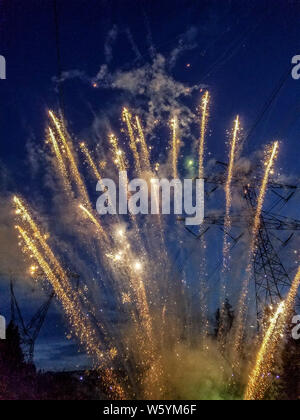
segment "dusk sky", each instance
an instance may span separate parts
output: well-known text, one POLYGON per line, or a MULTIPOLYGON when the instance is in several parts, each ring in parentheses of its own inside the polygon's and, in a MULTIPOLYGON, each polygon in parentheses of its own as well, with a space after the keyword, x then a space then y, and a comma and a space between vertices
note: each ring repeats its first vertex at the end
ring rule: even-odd
MULTIPOLYGON (((158 114, 163 120, 169 111, 186 106, 195 112, 204 89, 208 89, 212 97, 208 157, 226 162, 226 131, 230 129, 236 114, 240 115, 246 141, 243 154, 248 157, 275 139, 281 140, 280 155, 277 166, 288 177, 299 177, 300 81, 292 79, 292 58, 300 53, 299 23, 300 19, 300 2, 296 0, 236 0, 106 0, 57 0, 57 12, 55 17, 53 0, 0 0, 0 54, 5 57, 7 66, 7 80, 0 80, 0 105, 0 184, 3 206, 0 210, 0 232, 8 232, 13 221, 11 215, 7 216, 9 198, 13 193, 21 194, 29 202, 45 209, 50 196, 47 172, 40 160, 45 148, 45 133, 48 109, 58 110, 61 102, 69 130, 79 142, 83 140, 93 144, 103 143, 111 130, 119 131, 121 123, 120 115, 123 105, 140 110, 145 119, 150 105, 156 104, 158 114), (191 89, 191 95, 182 98, 181 92, 183 87, 191 89), (162 97, 158 102, 156 89, 162 97)), ((37 344, 36 359, 38 367, 45 369, 70 369, 86 365, 85 356, 77 354, 76 344, 68 342, 62 314, 52 305, 37 344)), ((42 290, 28 280, 23 282, 17 274, 16 288, 25 316, 30 318, 45 298, 42 290)), ((1 295, 0 313, 10 319, 9 275, 15 276, 13 263, 7 268, 7 254, 12 257, 14 243, 10 249, 0 250, 1 295)), ((159 157, 166 144, 165 139, 152 137, 153 154, 159 157)), ((17 247, 15 251, 16 267, 23 264, 17 247)), ((294 207, 292 216, 296 218, 300 211, 294 207)))

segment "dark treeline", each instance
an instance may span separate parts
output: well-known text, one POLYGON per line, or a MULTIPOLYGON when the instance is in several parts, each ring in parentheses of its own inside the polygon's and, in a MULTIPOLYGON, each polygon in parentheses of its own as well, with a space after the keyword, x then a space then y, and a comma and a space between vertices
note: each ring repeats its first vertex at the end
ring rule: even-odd
POLYGON ((34 365, 26 363, 22 349, 20 336, 18 327, 11 322, 7 328, 6 340, 0 340, 0 400, 91 400, 101 398, 101 379, 93 372, 61 372, 57 373, 53 372, 38 372, 34 365))
MULTIPOLYGON (((101 380, 101 375, 95 371, 75 372, 38 372, 34 365, 26 363, 22 349, 20 336, 18 327, 11 322, 8 326, 6 340, 0 340, 0 400, 90 400, 105 399, 104 387, 101 380)), ((280 380, 274 380, 274 384, 270 387, 264 399, 279 400, 300 400, 300 340, 296 341, 292 337, 286 340, 280 359, 278 362, 278 368, 274 376, 280 377, 280 380)), ((226 333, 230 332, 234 319, 234 312, 229 302, 226 300, 226 333)), ((217 311, 215 318, 215 339, 217 339, 218 333, 220 326, 220 311, 217 311)))

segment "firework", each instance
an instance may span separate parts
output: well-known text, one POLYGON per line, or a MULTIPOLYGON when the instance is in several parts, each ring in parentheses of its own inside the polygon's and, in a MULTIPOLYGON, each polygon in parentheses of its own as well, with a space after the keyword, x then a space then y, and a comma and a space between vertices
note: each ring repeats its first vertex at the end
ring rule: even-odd
POLYGON ((132 124, 132 117, 128 110, 125 107, 123 110, 123 116, 124 120, 126 123, 128 131, 128 133, 130 141, 130 147, 132 151, 134 157, 136 172, 137 170, 137 174, 141 174, 141 167, 139 153, 138 151, 135 137, 132 124))
POLYGON ((258 235, 261 222, 261 216, 268 185, 269 177, 278 154, 279 142, 274 142, 271 148, 267 150, 265 165, 265 170, 259 195, 257 201, 257 205, 255 213, 251 235, 251 241, 247 267, 246 272, 246 277, 243 284, 241 296, 238 309, 238 313, 236 323, 236 337, 234 345, 235 352, 241 351, 240 350, 244 332, 244 321, 246 308, 245 304, 248 296, 248 289, 252 268, 252 263, 257 245, 257 235, 258 235))
POLYGON ((63 278, 65 278, 65 274, 48 244, 45 238, 45 235, 43 235, 38 227, 26 206, 21 199, 15 196, 13 199, 14 205, 16 206, 16 210, 17 214, 21 216, 22 220, 27 223, 32 231, 34 238, 38 240, 43 250, 48 257, 55 269, 59 274, 63 278))
POLYGON ((230 245, 228 240, 228 236, 230 232, 231 228, 231 219, 230 215, 232 204, 232 182, 234 171, 234 167, 238 137, 240 126, 239 116, 237 116, 234 125, 229 157, 229 161, 227 177, 225 188, 226 200, 226 207, 224 225, 223 255, 223 266, 221 280, 221 293, 220 306, 221 310, 220 317, 220 329, 219 333, 222 339, 222 335, 224 331, 224 308, 226 293, 226 279, 223 278, 228 270, 230 245))
POLYGON ((295 302, 300 285, 300 266, 294 279, 289 292, 285 300, 279 304, 278 308, 275 314, 270 320, 270 324, 263 338, 262 343, 257 356, 255 366, 249 378, 249 380, 245 395, 245 400, 259 400, 263 399, 266 391, 270 383, 270 373, 274 368, 276 357, 280 353, 280 349, 282 344, 285 331, 290 319, 292 318, 295 302))
POLYGON ((205 145, 205 141, 207 129, 208 120, 209 116, 209 105, 210 99, 209 92, 207 91, 204 96, 202 100, 201 109, 201 128, 199 146, 199 178, 202 179, 204 178, 204 163, 205 145))
POLYGON ((71 191, 71 187, 63 157, 60 150, 59 145, 55 137, 53 130, 49 127, 49 134, 50 140, 53 146, 54 151, 58 162, 58 165, 60 172, 66 191, 70 192, 71 191))
POLYGON ((52 111, 49 111, 49 115, 53 122, 56 128, 61 140, 67 155, 70 165, 71 173, 80 193, 83 200, 85 204, 89 207, 91 207, 87 191, 77 166, 75 158, 66 138, 64 134, 63 129, 59 121, 52 111))
POLYGON ((257 207, 255 215, 252 233, 253 243, 252 241, 251 251, 253 255, 255 248, 255 244, 258 231, 260 226, 261 220, 261 215, 267 189, 267 186, 271 172, 278 154, 279 144, 277 140, 273 145, 267 153, 267 160, 265 163, 265 172, 262 184, 257 202, 257 207))
POLYGON ((102 178, 98 169, 85 143, 81 143, 80 146, 80 147, 82 151, 85 156, 90 168, 91 169, 94 176, 99 182, 100 180, 101 182, 102 178))
POLYGON ((269 326, 265 335, 260 349, 257 356, 255 367, 250 377, 245 396, 245 400, 262 399, 265 393, 272 369, 274 360, 274 347, 275 341, 278 337, 276 330, 278 327, 279 320, 285 309, 285 302, 280 303, 276 312, 270 321, 270 326, 269 326))
POLYGON ((178 179, 178 151, 179 147, 178 132, 178 121, 177 117, 175 117, 171 120, 172 138, 172 174, 174 179, 178 179))
MULTIPOLYGON (((202 323, 204 326, 203 330, 204 346, 204 350, 206 347, 205 340, 208 334, 209 330, 208 312, 207 301, 207 284, 206 280, 207 276, 206 269, 206 256, 205 258, 206 242, 203 234, 201 237, 201 242, 202 260, 200 264, 200 295, 201 317, 202 323)), ((202 179, 204 178, 204 160, 205 150, 206 136, 209 113, 209 92, 207 91, 204 96, 202 100, 201 109, 202 114, 201 121, 199 147, 199 178, 202 179)))
POLYGON ((238 115, 235 121, 234 126, 233 136, 231 144, 230 155, 227 179, 225 188, 226 194, 226 202, 225 223, 225 227, 226 231, 229 231, 231 227, 231 221, 230 216, 232 196, 231 188, 232 180, 234 172, 234 166, 236 154, 237 143, 238 137, 238 133, 240 129, 240 125, 239 118, 238 115))
MULTIPOLYGON (((153 321, 149 306, 144 277, 145 275, 143 263, 132 254, 130 243, 129 243, 124 231, 119 229, 118 232, 122 245, 122 249, 108 256, 112 259, 117 266, 125 275, 128 280, 128 284, 133 296, 133 301, 135 305, 135 309, 138 316, 138 323, 135 315, 131 314, 133 322, 136 327, 136 335, 139 347, 140 354, 143 358, 143 364, 151 363, 151 368, 147 380, 147 385, 144 384, 145 388, 145 395, 147 399, 157 397, 159 390, 162 391, 161 379, 163 375, 160 357, 157 351, 156 341, 154 336, 153 327, 153 321)), ((128 295, 122 293, 122 300, 123 302, 128 300, 128 295)))
MULTIPOLYGON (((76 294, 73 293, 71 285, 67 284, 66 275, 64 277, 63 285, 38 249, 33 240, 26 231, 19 226, 15 226, 22 237, 27 247, 34 257, 47 278, 51 284, 56 295, 62 304, 71 326, 75 334, 85 348, 88 354, 96 359, 99 367, 102 367, 105 361, 105 354, 100 348, 99 338, 97 336, 93 328, 89 324, 88 318, 84 316, 80 309, 80 303, 77 298, 76 294)), ((105 371, 105 376, 108 381, 108 386, 120 399, 124 399, 125 395, 121 386, 116 383, 113 372, 105 371)), ((60 270, 62 273, 62 268, 60 270)))
POLYGON ((141 156, 144 168, 147 172, 151 172, 151 168, 149 152, 144 133, 140 120, 138 116, 136 116, 136 122, 139 135, 139 138, 141 142, 141 156))
MULTIPOLYGON (((100 239, 104 239, 108 252, 107 257, 113 261, 116 266, 113 269, 118 277, 123 272, 129 280, 129 286, 133 292, 136 300, 136 308, 139 315, 140 322, 143 329, 143 334, 146 335, 148 344, 145 346, 143 338, 139 338, 141 353, 144 353, 146 360, 152 360, 153 366, 150 377, 151 387, 154 389, 158 384, 161 368, 158 364, 158 358, 155 354, 155 350, 151 317, 149 310, 145 288, 143 278, 143 264, 139 261, 134 261, 134 257, 130 251, 130 245, 123 230, 118 229, 118 235, 122 240, 123 250, 115 252, 113 245, 109 242, 107 234, 100 223, 92 213, 82 203, 78 206, 85 216, 92 222, 95 227, 100 239)), ((138 243, 141 239, 137 236, 138 228, 136 222, 135 226, 136 239, 138 243)), ((85 146, 85 156, 89 152, 85 146)), ((140 250, 144 250, 142 244, 140 244, 140 250)), ((90 163, 91 168, 95 166, 90 163)), ((149 398, 151 397, 152 394, 148 394, 149 398)), ((122 301, 124 302, 124 298, 122 296, 122 301)))
MULTIPOLYGON (((61 262, 70 257, 65 250, 64 259, 58 258, 25 202, 18 197, 14 198, 18 222, 17 229, 21 244, 32 258, 30 272, 34 276, 40 268, 52 287, 64 310, 72 333, 95 361, 99 374, 104 378, 110 398, 166 398, 176 370, 185 371, 180 364, 185 356, 182 343, 190 350, 194 347, 208 359, 212 346, 209 337, 212 328, 209 324, 206 257, 206 242, 203 234, 199 242, 199 276, 200 316, 194 317, 187 276, 184 270, 177 272, 176 259, 171 257, 164 241, 167 226, 156 216, 140 222, 135 215, 114 217, 112 223, 99 219, 91 205, 76 148, 65 127, 50 110, 51 125, 49 135, 57 163, 54 167, 64 181, 67 202, 78 194, 77 211, 89 226, 88 235, 81 230, 76 231, 76 238, 81 247, 83 258, 92 257, 93 268, 79 268, 81 277, 80 287, 75 288, 61 262), (175 354, 177 364, 170 367, 168 357, 175 354), (111 305, 120 318, 111 320, 111 305), (105 308, 109 308, 110 315, 105 315, 105 308)), ((286 299, 277 309, 264 336, 250 377, 245 399, 258 399, 262 397, 268 383, 264 378, 272 368, 278 351, 278 343, 291 310, 300 281, 300 270, 286 299)), ((130 146, 121 150, 118 138, 112 133, 109 137, 109 151, 101 158, 106 162, 111 162, 115 165, 108 168, 110 172, 134 170, 139 174, 144 171, 150 186, 153 177, 149 151, 140 119, 132 117, 128 110, 123 109, 123 119, 126 124, 130 146), (127 150, 133 154, 134 160, 131 168, 127 150)), ((277 141, 267 153, 265 168, 253 221, 247 271, 239 304, 234 333, 233 367, 239 367, 239 355, 245 324, 244 320, 252 260, 256 250, 256 243, 269 179, 278 151, 277 141)), ((239 139, 240 121, 238 116, 235 121, 230 144, 228 172, 225 188, 226 206, 224 226, 222 280, 226 280, 229 267, 229 243, 227 237, 232 227, 231 215, 235 164, 239 139)), ((208 126, 210 95, 206 91, 201 104, 201 134, 199 142, 199 178, 205 177, 204 162, 208 126)), ((176 117, 171 120, 171 154, 168 161, 172 164, 172 174, 175 179, 179 177, 179 123, 176 117)), ((94 179, 101 182, 105 166, 98 167, 94 153, 82 142, 80 148, 90 173, 94 179)), ((221 335, 227 282, 221 288, 221 314, 219 335, 221 335)), ((180 223, 170 226, 175 243, 181 244, 180 223)), ((220 370, 226 377, 225 351, 220 352, 220 370)), ((160 162, 153 165, 155 173, 159 171, 160 162)), ((75 248, 70 247, 70 255, 77 255, 75 248)))
POLYGON ((97 229, 97 231, 100 235, 100 239, 104 238, 106 242, 108 240, 108 236, 107 235, 100 223, 96 218, 84 205, 80 204, 79 207, 79 209, 83 211, 83 212, 88 218, 95 226, 97 229))
POLYGON ((127 167, 124 156, 124 152, 120 149, 117 137, 113 134, 112 133, 109 137, 110 144, 112 145, 112 149, 114 158, 114 163, 119 170, 119 171, 123 172, 126 171, 127 167))

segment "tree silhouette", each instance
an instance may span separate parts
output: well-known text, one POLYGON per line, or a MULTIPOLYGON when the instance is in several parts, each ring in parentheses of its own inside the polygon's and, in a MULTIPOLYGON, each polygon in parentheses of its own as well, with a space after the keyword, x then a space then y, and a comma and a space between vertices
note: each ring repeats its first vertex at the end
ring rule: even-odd
POLYGON ((281 380, 282 384, 282 389, 285 391, 279 397, 280 399, 291 400, 300 400, 300 340, 295 340, 290 336, 289 336, 282 354, 282 376, 281 380))
POLYGON ((11 371, 18 370, 24 366, 24 356, 23 351, 21 345, 21 339, 18 326, 11 321, 7 328, 6 335, 6 339, 2 344, 3 349, 1 353, 2 361, 11 371))
MULTIPOLYGON (((224 312, 223 328, 224 330, 222 335, 227 336, 230 331, 231 331, 233 324, 235 316, 233 308, 228 299, 226 298, 224 305, 224 312)), ((216 311, 215 320, 216 325, 215 332, 215 336, 218 337, 219 335, 220 330, 221 326, 221 315, 220 308, 216 311)))

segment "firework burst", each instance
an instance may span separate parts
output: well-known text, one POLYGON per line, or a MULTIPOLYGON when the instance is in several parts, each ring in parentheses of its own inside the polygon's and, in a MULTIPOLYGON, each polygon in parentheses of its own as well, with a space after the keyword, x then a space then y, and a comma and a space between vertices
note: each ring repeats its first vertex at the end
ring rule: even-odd
MULTIPOLYGON (((178 271, 168 248, 167 232, 169 224, 156 213, 141 222, 133 213, 128 217, 114 213, 109 224, 105 218, 100 220, 91 203, 88 186, 81 170, 80 160, 75 151, 76 147, 64 124, 50 111, 50 125, 48 135, 55 161, 53 168, 63 187, 67 206, 75 212, 74 216, 83 229, 73 230, 83 252, 92 256, 98 269, 98 279, 85 279, 81 288, 74 288, 64 265, 59 259, 25 201, 16 196, 13 200, 18 221, 16 227, 22 248, 34 261, 30 270, 33 276, 40 267, 64 310, 71 332, 94 361, 95 368, 101 373, 109 398, 141 398, 152 399, 174 397, 173 369, 185 369, 187 349, 194 354, 199 347, 199 357, 208 358, 210 349, 215 345, 210 337, 211 329, 208 312, 206 242, 203 234, 199 242, 201 259, 198 266, 200 291, 198 298, 201 313, 198 319, 200 334, 196 337, 189 333, 194 324, 190 321, 193 310, 186 282, 187 273, 178 271), (105 316, 99 317, 99 306, 107 307, 107 293, 111 296, 115 310, 122 321, 117 325, 105 316), (170 366, 170 359, 177 361, 170 366)), ((275 142, 266 152, 265 167, 253 217, 247 268, 235 321, 233 338, 227 342, 224 338, 223 324, 225 315, 224 303, 227 293, 230 265, 230 246, 227 238, 231 230, 232 193, 239 142, 240 120, 238 116, 234 123, 230 145, 229 158, 225 188, 226 209, 224 219, 223 257, 220 298, 220 327, 218 332, 221 337, 222 347, 231 346, 230 364, 224 359, 224 350, 217 355, 219 380, 225 390, 233 373, 241 374, 240 351, 246 327, 245 319, 251 271, 269 179, 278 154, 279 143, 275 142)), ((108 135, 108 151, 101 158, 107 162, 111 173, 129 171, 138 175, 144 174, 149 184, 162 165, 158 162, 152 166, 148 144, 140 118, 132 115, 125 107, 122 114, 126 129, 128 148, 121 149, 118 138, 114 134, 108 135)), ((300 281, 300 270, 285 301, 278 306, 262 339, 245 394, 245 399, 258 399, 263 397, 267 388, 266 376, 273 365, 281 336, 292 310, 300 281)), ((207 91, 201 100, 200 138, 197 143, 198 157, 198 177, 205 178, 205 156, 209 115, 210 96, 207 91)), ((179 122, 176 116, 171 121, 170 160, 167 176, 178 179, 182 171, 180 160, 179 122)), ((90 150, 86 143, 80 143, 79 147, 89 172, 93 180, 102 183, 104 167, 100 167, 94 150, 90 150)), ((180 248, 180 225, 177 221, 171 228, 173 242, 178 241, 180 248)))

